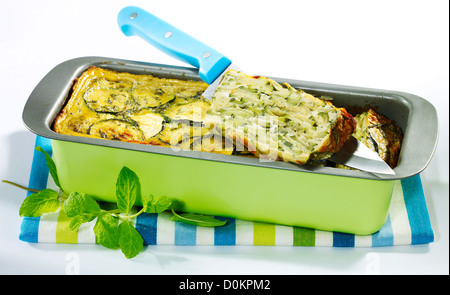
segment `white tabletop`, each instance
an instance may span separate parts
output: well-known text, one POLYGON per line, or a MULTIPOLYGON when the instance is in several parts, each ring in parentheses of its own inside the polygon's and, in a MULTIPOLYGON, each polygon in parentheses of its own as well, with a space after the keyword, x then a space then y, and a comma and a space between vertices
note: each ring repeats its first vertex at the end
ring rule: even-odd
POLYGON ((134 259, 126 260, 120 251, 114 251, 95 245, 30 244, 18 240, 21 221, 17 213, 26 193, 4 183, 0 183, 0 274, 241 274, 449 274, 449 133, 449 22, 448 1, 373 1, 369 4, 365 1, 244 1, 240 0, 216 1, 125 1, 121 0, 89 1, 81 0, 51 1, 16 0, 0 2, 0 53, 3 58, 0 83, 2 112, 0 119, 0 178, 27 185, 35 136, 27 130, 22 121, 22 111, 29 94, 44 75, 60 62, 80 56, 101 56, 176 65, 186 65, 167 56, 137 37, 127 39, 118 28, 115 18, 120 9, 128 5, 139 6, 157 15, 226 55, 249 72, 260 75, 400 91, 416 94, 428 100, 437 108, 440 122, 440 140, 432 162, 421 175, 432 225, 436 241, 428 245, 404 246, 381 248, 352 248, 241 246, 151 246, 134 259))

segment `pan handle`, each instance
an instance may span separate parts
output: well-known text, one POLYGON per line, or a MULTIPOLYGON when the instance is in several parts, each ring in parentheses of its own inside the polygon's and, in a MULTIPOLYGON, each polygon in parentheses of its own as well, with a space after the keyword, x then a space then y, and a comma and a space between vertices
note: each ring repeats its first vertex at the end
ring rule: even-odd
POLYGON ((230 60, 220 53, 178 29, 146 11, 140 8, 133 6, 122 8, 118 15, 118 24, 122 32, 127 36, 138 36, 145 40, 167 54, 191 65, 199 69, 200 78, 207 83, 210 84, 231 64, 230 60))

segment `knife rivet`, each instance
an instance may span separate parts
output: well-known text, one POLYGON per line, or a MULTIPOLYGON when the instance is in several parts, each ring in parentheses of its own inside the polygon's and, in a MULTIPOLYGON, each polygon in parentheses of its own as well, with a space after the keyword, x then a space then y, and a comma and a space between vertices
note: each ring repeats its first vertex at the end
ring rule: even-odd
POLYGON ((165 33, 165 38, 167 38, 171 37, 173 33, 170 31, 169 31, 165 33))
POLYGON ((132 20, 136 18, 137 17, 137 13, 133 13, 130 15, 130 19, 132 19, 132 20))
POLYGON ((210 52, 206 52, 203 54, 203 58, 207 58, 211 56, 211 53, 210 52))

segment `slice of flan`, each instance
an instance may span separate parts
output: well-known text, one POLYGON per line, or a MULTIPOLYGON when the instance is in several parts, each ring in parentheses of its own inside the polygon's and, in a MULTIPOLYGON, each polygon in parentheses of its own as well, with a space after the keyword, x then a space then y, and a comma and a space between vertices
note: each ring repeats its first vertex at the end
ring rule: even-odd
POLYGON ((359 140, 371 149, 379 154, 380 157, 392 168, 396 167, 398 163, 403 137, 401 128, 393 121, 372 109, 371 109, 355 116, 357 122, 357 126, 353 136, 359 140))
POLYGON ((220 127, 225 137, 233 140, 237 148, 241 146, 262 159, 269 160, 279 160, 301 164, 326 159, 333 153, 338 151, 355 130, 356 123, 354 118, 344 109, 335 107, 328 101, 317 98, 301 90, 295 89, 286 83, 282 85, 271 79, 260 76, 250 76, 238 71, 230 70, 224 76, 217 88, 205 120, 220 127))

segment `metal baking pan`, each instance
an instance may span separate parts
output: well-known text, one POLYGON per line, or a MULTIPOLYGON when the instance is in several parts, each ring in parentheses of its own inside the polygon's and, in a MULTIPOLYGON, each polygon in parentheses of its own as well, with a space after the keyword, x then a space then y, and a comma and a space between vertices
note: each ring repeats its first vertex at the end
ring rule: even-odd
POLYGON ((54 68, 39 83, 31 94, 24 108, 23 119, 28 129, 38 135, 51 139, 55 159, 61 184, 66 191, 81 191, 95 196, 100 200, 115 201, 115 181, 119 171, 125 165, 136 172, 140 177, 144 194, 161 194, 177 200, 180 205, 177 210, 266 222, 359 234, 370 234, 379 230, 386 220, 395 180, 407 178, 423 171, 431 160, 437 144, 438 130, 436 109, 423 98, 407 93, 284 79, 269 77, 279 82, 284 82, 315 95, 325 95, 333 97, 333 104, 339 107, 345 107, 351 112, 371 106, 389 118, 395 120, 404 132, 404 141, 398 166, 394 170, 396 175, 381 175, 360 171, 278 162, 263 162, 258 159, 194 151, 175 150, 171 148, 59 134, 51 130, 53 121, 69 98, 75 79, 91 66, 138 74, 144 74, 181 79, 200 80, 197 69, 139 62, 102 57, 81 57, 64 62, 54 68))

